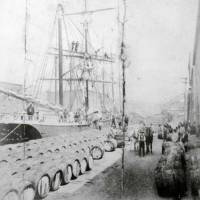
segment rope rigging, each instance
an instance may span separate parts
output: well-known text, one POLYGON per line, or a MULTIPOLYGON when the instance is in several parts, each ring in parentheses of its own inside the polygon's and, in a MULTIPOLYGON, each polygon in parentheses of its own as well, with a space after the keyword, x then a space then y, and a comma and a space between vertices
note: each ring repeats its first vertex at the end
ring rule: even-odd
MULTIPOLYGON (((79 79, 84 76, 84 70, 86 70, 90 77, 94 82, 92 82, 92 88, 96 89, 97 87, 96 82, 95 84, 95 77, 99 67, 100 69, 102 65, 102 64, 97 61, 95 61, 90 58, 86 58, 87 60, 87 64, 88 62, 90 67, 91 66, 91 71, 89 71, 90 69, 86 69, 81 67, 84 66, 84 60, 82 59, 76 59, 78 63, 83 63, 78 65, 75 64, 73 56, 69 57, 69 63, 65 61, 65 65, 71 66, 69 70, 63 74, 63 77, 67 75, 70 75, 70 81, 64 82, 64 87, 65 85, 64 91, 66 91, 69 85, 74 95, 73 101, 70 98, 71 104, 69 107, 73 107, 73 103, 77 100, 86 98, 85 97, 85 96, 84 81, 72 81, 72 79, 79 79), (82 72, 82 74, 80 78, 78 74, 75 70, 74 70, 77 66, 82 72), (80 98, 80 92, 77 90, 82 90, 82 98, 80 98)), ((57 24, 58 13, 58 9, 57 8, 55 15, 50 31, 48 44, 46 52, 44 58, 43 56, 41 67, 39 71, 38 76, 35 81, 35 85, 33 88, 33 93, 35 98, 38 98, 42 93, 42 91, 44 87, 45 77, 48 77, 48 79, 53 80, 54 78, 55 82, 55 88, 56 86, 57 77, 54 77, 55 73, 55 67, 57 66, 49 64, 49 57, 48 53, 50 48, 52 48, 52 44, 56 44, 56 48, 58 46, 58 42, 57 38, 54 42, 54 37, 58 38, 57 36, 57 32, 58 32, 56 24, 57 24)), ((70 34, 70 29, 68 28, 68 24, 66 19, 64 15, 62 15, 62 21, 64 29, 63 29, 66 42, 63 44, 67 44, 67 46, 66 50, 70 51, 69 52, 69 55, 75 53, 71 51, 71 46, 73 42, 71 43, 70 44, 69 34, 72 38, 71 39, 72 41, 76 41, 80 40, 80 35, 84 40, 85 36, 85 35, 73 21, 71 18, 67 18, 69 23, 77 30, 70 34)), ((88 33, 88 44, 92 51, 96 53, 99 49, 96 50, 90 41, 91 37, 89 32, 92 32, 92 28, 88 33)), ((49 88, 50 91, 54 91, 52 89, 53 85, 51 80, 49 88)), ((105 107, 101 101, 101 108, 105 107)), ((109 95, 104 95, 107 97, 105 98, 110 98, 109 95)), ((102 101, 102 98, 99 99, 102 101)), ((100 95, 100 91, 99 94, 97 95, 100 95)), ((56 88, 55 91, 56 93, 56 88)))

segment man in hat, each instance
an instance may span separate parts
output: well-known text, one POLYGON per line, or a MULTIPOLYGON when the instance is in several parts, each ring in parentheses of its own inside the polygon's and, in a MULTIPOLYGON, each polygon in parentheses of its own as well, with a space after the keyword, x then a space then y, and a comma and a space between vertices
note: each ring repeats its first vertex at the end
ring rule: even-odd
POLYGON ((31 102, 27 108, 27 110, 28 120, 32 120, 33 118, 33 114, 34 116, 35 111, 34 107, 32 103, 31 102))
POLYGON ((138 131, 138 135, 139 147, 139 155, 140 157, 142 153, 144 157, 145 155, 145 146, 146 136, 145 138, 146 133, 145 124, 144 122, 140 122, 140 127, 138 131))
POLYGON ((153 131, 152 124, 150 124, 150 126, 146 128, 146 153, 148 154, 150 151, 152 154, 152 150, 153 136, 153 131))

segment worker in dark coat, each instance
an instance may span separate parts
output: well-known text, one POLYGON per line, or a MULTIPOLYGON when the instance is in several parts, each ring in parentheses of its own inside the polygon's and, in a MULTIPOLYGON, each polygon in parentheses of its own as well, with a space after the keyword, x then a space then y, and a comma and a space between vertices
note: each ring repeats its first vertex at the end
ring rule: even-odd
POLYGON ((28 120, 32 120, 33 118, 33 114, 34 116, 35 111, 34 107, 32 103, 31 102, 27 108, 27 110, 28 120))
POLYGON ((164 125, 163 134, 163 141, 167 141, 167 138, 169 134, 169 131, 166 124, 164 125))
POLYGON ((126 114, 124 120, 125 126, 128 126, 129 120, 128 114, 127 116, 126 114))
POLYGON ((148 126, 146 129, 146 153, 148 154, 150 151, 152 154, 152 150, 153 138, 153 132, 152 123, 149 128, 148 126))
POLYGON ((111 126, 111 127, 116 128, 116 120, 114 115, 112 115, 111 126))
POLYGON ((182 144, 183 143, 185 150, 185 152, 187 152, 188 144, 188 133, 189 132, 185 131, 181 139, 182 144))
POLYGON ((138 131, 138 135, 139 147, 139 155, 140 157, 142 153, 144 157, 145 155, 145 149, 146 135, 145 137, 146 133, 146 130, 144 122, 141 122, 140 125, 140 127, 138 131))

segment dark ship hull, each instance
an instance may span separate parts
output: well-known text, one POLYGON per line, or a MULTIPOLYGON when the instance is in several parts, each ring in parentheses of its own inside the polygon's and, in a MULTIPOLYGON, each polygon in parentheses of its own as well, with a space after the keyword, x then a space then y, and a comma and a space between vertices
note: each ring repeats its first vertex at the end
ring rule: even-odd
POLYGON ((43 123, 21 123, 14 122, 10 123, 0 123, 0 144, 2 145, 7 144, 11 144, 29 141, 30 140, 38 139, 48 137, 52 137, 61 135, 66 134, 70 134, 69 135, 74 132, 80 132, 84 130, 91 129, 89 125, 90 124, 77 124, 57 123, 53 124, 43 123))

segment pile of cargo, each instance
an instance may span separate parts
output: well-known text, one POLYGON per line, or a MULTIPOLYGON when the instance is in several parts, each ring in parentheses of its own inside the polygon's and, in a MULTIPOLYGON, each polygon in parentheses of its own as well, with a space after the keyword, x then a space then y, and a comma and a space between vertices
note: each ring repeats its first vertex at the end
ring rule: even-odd
POLYGON ((102 132, 94 130, 92 131, 86 131, 54 137, 45 138, 43 139, 33 140, 23 143, 5 145, 0 147, 1 154, 0 155, 1 180, 0 185, 0 200, 26 200, 41 199, 46 197, 50 191, 58 190, 60 186, 69 183, 72 179, 76 179, 79 175, 84 174, 87 170, 91 170, 93 166, 93 159, 101 159, 104 155, 104 151, 113 151, 116 147, 116 141, 110 139, 102 132))
POLYGON ((162 133, 158 133, 157 138, 159 139, 163 139, 163 134, 162 133))
POLYGON ((192 196, 197 197, 197 196, 200 197, 200 154, 199 156, 200 150, 198 149, 196 153, 195 154, 195 155, 190 156, 189 159, 188 165, 189 177, 190 181, 191 189, 192 196))
MULTIPOLYGON (((172 141, 172 135, 171 134, 167 134, 166 142, 167 141, 169 141, 167 142, 172 141)), ((157 139, 164 139, 163 134, 161 133, 159 133, 157 137, 159 138, 157 139)))
POLYGON ((194 140, 196 141, 189 141, 187 145, 189 151, 190 150, 200 148, 200 141, 198 140, 194 140))
POLYGON ((169 142, 165 142, 163 143, 162 152, 163 154, 160 159, 155 170, 155 181, 158 193, 161 196, 179 197, 184 195, 186 191, 186 178, 185 173, 186 167, 184 153, 184 149, 179 143, 169 142))

